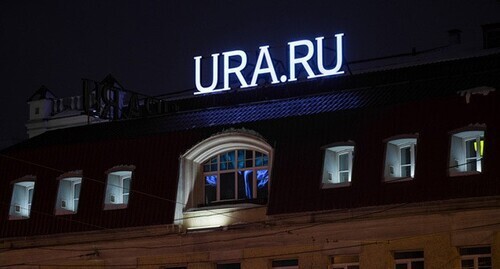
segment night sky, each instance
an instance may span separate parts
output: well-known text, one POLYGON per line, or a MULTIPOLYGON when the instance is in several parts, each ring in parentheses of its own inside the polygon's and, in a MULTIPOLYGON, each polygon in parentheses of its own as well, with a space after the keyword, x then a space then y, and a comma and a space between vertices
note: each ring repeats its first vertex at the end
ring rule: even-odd
POLYGON ((0 149, 28 138, 24 125, 28 117, 28 108, 26 101, 41 85, 45 85, 60 98, 81 94, 81 78, 100 80, 110 73, 126 88, 149 95, 156 95, 194 88, 194 56, 201 55, 207 57, 213 53, 239 49, 254 55, 260 45, 286 49, 287 42, 302 39, 312 40, 319 36, 331 37, 336 33, 344 33, 344 53, 346 60, 353 61, 407 52, 411 52, 412 48, 423 50, 448 44, 448 29, 461 29, 464 50, 482 48, 481 25, 500 22, 500 0, 391 1, 244 1, 64 1, 0 1, 0 76, 1 82, 0 149))

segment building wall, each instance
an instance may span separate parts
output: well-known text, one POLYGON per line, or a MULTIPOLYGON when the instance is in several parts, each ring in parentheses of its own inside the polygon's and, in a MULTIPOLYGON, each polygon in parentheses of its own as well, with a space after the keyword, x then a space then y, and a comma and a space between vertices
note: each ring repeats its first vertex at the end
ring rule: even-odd
POLYGON ((432 204, 410 205, 399 208, 374 208, 369 212, 354 211, 336 212, 324 212, 320 214, 300 214, 267 220, 267 225, 251 225, 243 228, 200 232, 184 231, 173 231, 170 227, 161 226, 106 232, 75 234, 65 234, 49 237, 34 237, 26 239, 5 239, 0 256, 0 266, 16 264, 40 265, 40 268, 62 268, 69 265, 81 268, 108 268, 112 266, 122 268, 165 268, 179 266, 214 269, 217 263, 241 263, 241 268, 271 268, 272 260, 298 259, 300 268, 327 268, 332 258, 347 255, 359 255, 360 268, 387 269, 394 268, 393 252, 398 251, 423 250, 426 269, 461 268, 458 247, 488 245, 492 247, 493 268, 498 268, 499 228, 500 213, 497 197, 486 200, 470 199, 466 201, 454 201, 432 204), (471 209, 457 210, 456 205, 466 205, 471 209))

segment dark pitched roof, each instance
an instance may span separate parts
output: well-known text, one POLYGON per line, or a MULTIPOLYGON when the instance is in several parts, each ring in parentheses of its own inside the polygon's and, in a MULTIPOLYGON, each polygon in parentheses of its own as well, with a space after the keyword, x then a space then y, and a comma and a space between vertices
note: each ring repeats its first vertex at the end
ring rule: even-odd
POLYGON ((44 85, 42 85, 27 101, 27 102, 45 99, 54 99, 57 97, 44 85))

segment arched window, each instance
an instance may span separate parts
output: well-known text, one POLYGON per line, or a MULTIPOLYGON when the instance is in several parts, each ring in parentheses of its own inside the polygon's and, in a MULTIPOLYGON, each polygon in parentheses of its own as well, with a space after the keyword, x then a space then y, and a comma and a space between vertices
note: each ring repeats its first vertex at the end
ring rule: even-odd
POLYGON ((345 143, 337 143, 324 147, 324 160, 322 182, 322 187, 325 188, 334 187, 349 186, 352 178, 352 171, 354 147, 354 142, 347 142, 345 143))
POLYGON ((57 197, 55 208, 55 215, 75 214, 78 209, 79 200, 80 196, 80 192, 82 181, 82 171, 72 171, 74 172, 69 172, 62 175, 57 178, 59 182, 58 192, 57 197))
POLYGON ((105 197, 104 206, 104 210, 121 209, 127 207, 129 202, 130 192, 133 175, 134 166, 116 166, 106 172, 107 176, 106 190, 105 197))
POLYGON ((36 177, 32 176, 26 176, 12 182, 13 187, 12 191, 12 195, 9 213, 9 219, 25 219, 30 217, 31 210, 35 184, 36 177))
POLYGON ((483 172, 484 135, 486 127, 483 125, 480 125, 457 130, 451 133, 449 167, 448 171, 450 176, 466 175, 477 174, 483 172))
POLYGON ((255 200, 260 203, 265 203, 267 200, 269 184, 269 156, 262 152, 244 149, 238 149, 225 152, 212 157, 203 164, 203 173, 205 189, 204 194, 205 204, 208 205, 221 201, 242 200, 255 200))
POLYGON ((396 137, 386 140, 386 148, 384 172, 384 177, 385 181, 394 181, 410 179, 414 178, 415 174, 416 161, 417 135, 405 135, 396 137))
POLYGON ((230 130, 215 135, 199 143, 187 151, 180 159, 180 168, 179 183, 177 195, 176 219, 182 218, 182 213, 189 209, 223 204, 248 203, 266 203, 269 191, 273 149, 261 136, 254 132, 246 130, 230 130))

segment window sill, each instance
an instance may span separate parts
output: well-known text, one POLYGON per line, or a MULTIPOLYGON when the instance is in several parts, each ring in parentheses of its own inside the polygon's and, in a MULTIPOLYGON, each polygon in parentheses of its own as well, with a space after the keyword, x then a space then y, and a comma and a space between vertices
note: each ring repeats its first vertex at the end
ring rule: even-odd
POLYGON ((30 218, 28 216, 14 215, 9 215, 9 220, 26 220, 30 218))
POLYGON ((56 209, 55 214, 56 215, 69 215, 76 214, 76 212, 71 210, 61 209, 56 209))
POLYGON ((209 205, 202 205, 195 208, 188 209, 184 212, 192 212, 208 210, 219 209, 243 208, 250 208, 265 207, 267 204, 267 200, 265 204, 262 203, 252 202, 254 200, 242 200, 240 201, 228 201, 212 203, 209 205))
POLYGON ((112 210, 125 209, 127 208, 128 204, 105 204, 104 209, 105 210, 112 210))
POLYGON ((393 177, 389 178, 385 178, 384 181, 384 182, 389 183, 393 183, 402 182, 411 181, 415 178, 411 177, 393 177))
POLYGON ((326 189, 337 188, 347 187, 351 186, 351 182, 334 183, 326 182, 328 183, 323 182, 321 186, 322 189, 326 189))
POLYGON ((449 174, 450 177, 454 177, 467 176, 478 175, 482 174, 482 172, 476 171, 466 171, 462 172, 458 171, 450 171, 449 174))

